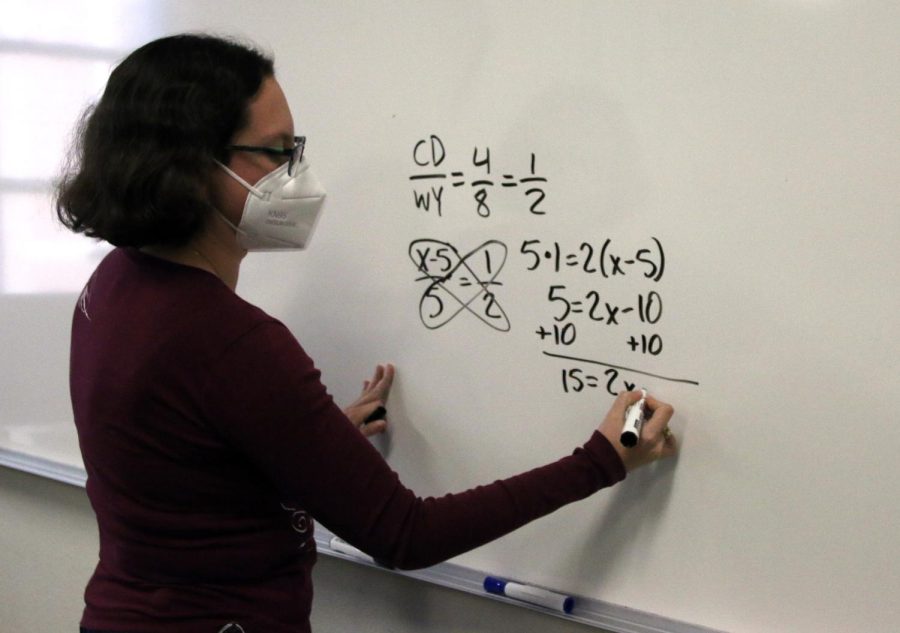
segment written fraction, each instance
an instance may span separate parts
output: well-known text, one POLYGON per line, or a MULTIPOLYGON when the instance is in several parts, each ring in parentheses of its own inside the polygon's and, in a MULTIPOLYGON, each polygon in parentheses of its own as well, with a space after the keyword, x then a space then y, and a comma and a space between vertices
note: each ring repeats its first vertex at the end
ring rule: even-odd
MULTIPOLYGON (((530 328, 543 358, 555 365, 555 379, 564 393, 575 394, 604 391, 614 395, 623 389, 632 390, 649 379, 698 386, 697 380, 664 375, 657 370, 666 350, 663 338, 657 330, 665 312, 661 283, 667 273, 666 251, 660 238, 651 235, 638 244, 621 244, 611 235, 569 244, 529 234, 510 247, 501 240, 489 239, 462 247, 429 236, 411 241, 407 253, 417 273, 416 281, 424 285, 418 307, 421 323, 431 331, 445 326, 464 314, 503 334, 517 326, 502 307, 502 295, 515 289, 504 288, 503 272, 509 265, 547 280, 546 291, 535 301, 544 307, 533 313, 545 315, 539 321, 521 325, 530 328), (646 370, 652 360, 653 372, 646 370)), ((520 190, 524 196, 524 212, 548 218, 548 179, 536 172, 536 154, 528 155, 528 171, 523 175, 492 172, 490 147, 472 148, 472 167, 442 169, 448 158, 444 143, 434 134, 414 142, 412 156, 415 172, 410 176, 415 210, 439 219, 452 207, 456 213, 466 200, 444 195, 449 191, 468 189, 472 194, 468 212, 487 221, 493 216, 491 190, 520 190)), ((504 214, 515 200, 503 199, 504 214)), ((591 225, 586 231, 602 229, 591 225)))
POLYGON ((536 154, 530 154, 530 171, 521 177, 511 173, 492 174, 491 147, 473 148, 471 168, 467 171, 443 169, 447 156, 445 146, 438 136, 432 135, 427 139, 418 140, 413 148, 413 160, 417 167, 423 169, 408 177, 414 186, 413 195, 415 206, 426 212, 432 212, 442 217, 445 191, 449 189, 470 189, 475 211, 482 218, 490 217, 489 190, 496 189, 522 191, 529 201, 528 212, 537 215, 545 215, 546 211, 541 207, 546 195, 544 189, 547 179, 535 173, 536 154))

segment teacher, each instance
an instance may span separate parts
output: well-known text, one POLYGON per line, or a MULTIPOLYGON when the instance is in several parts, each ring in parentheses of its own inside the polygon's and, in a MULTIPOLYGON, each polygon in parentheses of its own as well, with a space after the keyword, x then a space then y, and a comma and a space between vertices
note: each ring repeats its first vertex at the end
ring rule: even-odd
MULTIPOLYGON (((649 418, 638 447, 625 450, 618 441, 626 407, 641 398, 635 391, 621 394, 588 442, 560 460, 519 475, 456 494, 422 500, 404 486, 365 436, 385 430, 386 420, 364 423, 387 400, 395 372, 391 365, 378 366, 357 401, 342 411, 320 382, 320 373, 287 327, 235 294, 241 262, 248 251, 306 247, 325 194, 312 172, 284 94, 274 76, 272 59, 246 44, 205 35, 177 35, 145 44, 114 68, 101 99, 83 118, 72 159, 57 191, 57 213, 66 227, 117 246, 98 266, 77 301, 72 324, 70 386, 75 421, 87 475, 87 492, 97 517, 100 539, 99 563, 86 588, 82 630, 137 633, 280 633, 308 631, 312 596, 311 572, 316 556, 313 519, 385 564, 401 568, 426 567, 481 545, 624 478, 629 470, 675 453, 676 443, 667 426, 673 408, 648 397, 649 418)), ((289 279, 293 270, 281 264, 270 273, 289 279)))

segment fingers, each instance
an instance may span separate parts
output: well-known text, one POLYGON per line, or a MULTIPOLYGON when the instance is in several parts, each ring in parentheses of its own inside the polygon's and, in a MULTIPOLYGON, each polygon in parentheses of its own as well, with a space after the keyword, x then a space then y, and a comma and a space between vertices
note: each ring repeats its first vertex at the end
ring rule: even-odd
POLYGON ((664 429, 667 429, 669 422, 674 414, 674 410, 672 406, 656 399, 648 394, 646 401, 647 409, 651 414, 644 427, 647 431, 653 435, 662 435, 664 429))
POLYGON ((677 453, 678 447, 676 438, 669 428, 669 423, 673 416, 674 410, 672 406, 648 395, 646 401, 647 409, 650 414, 649 419, 645 422, 642 433, 650 445, 660 458, 672 457, 677 453))
POLYGON ((376 366, 374 374, 372 378, 369 382, 370 386, 373 386, 379 383, 379 381, 383 378, 384 374, 384 367, 380 364, 376 366))
POLYGON ((395 370, 393 365, 389 364, 383 365, 379 364, 376 368, 375 372, 371 380, 367 381, 368 386, 367 389, 371 391, 377 391, 385 393, 390 390, 393 381, 395 370))
POLYGON ((641 400, 642 391, 621 392, 611 407, 605 421, 599 430, 606 435, 622 458, 625 466, 629 471, 657 460, 675 455, 678 449, 677 440, 667 426, 675 413, 672 406, 648 394, 645 399, 644 406, 645 420, 642 426, 638 445, 632 448, 626 448, 621 445, 620 437, 624 425, 626 410, 641 400))
POLYGON ((357 402, 366 402, 375 398, 386 399, 392 385, 395 372, 394 366, 390 364, 382 365, 378 364, 372 378, 364 381, 361 395, 357 402))
POLYGON ((395 367, 391 364, 386 364, 381 375, 380 381, 379 381, 383 389, 388 390, 392 387, 395 374, 395 367))
POLYGON ((371 379, 364 381, 362 394, 351 404, 343 410, 351 422, 367 436, 383 432, 387 428, 384 419, 384 409, 393 381, 395 370, 393 364, 378 364, 371 379), (382 407, 382 412, 374 416, 372 415, 382 407), (370 417, 374 417, 371 422, 366 422, 370 417))
POLYGON ((364 436, 368 437, 382 433, 387 429, 387 422, 385 418, 386 412, 382 401, 376 401, 360 407, 362 412, 361 421, 357 426, 364 436))
POLYGON ((351 419, 357 427, 361 428, 365 425, 374 422, 375 420, 384 418, 386 412, 383 401, 376 399, 373 399, 355 403, 349 409, 352 413, 351 419))
POLYGON ((642 395, 640 391, 624 391, 619 393, 609 411, 609 417, 622 422, 620 426, 624 426, 624 421, 625 413, 628 407, 636 403, 640 400, 642 395))
POLYGON ((384 374, 384 370, 383 366, 379 364, 376 367, 373 377, 364 381, 362 393, 364 394, 370 390, 375 387, 382 378, 384 374))
POLYGON ((625 450, 620 440, 625 421, 625 413, 627 408, 640 400, 641 396, 641 392, 637 391, 625 391, 619 393, 598 429, 616 449, 624 459, 625 455, 622 451, 625 450))
POLYGON ((674 456, 678 450, 677 440, 674 434, 669 433, 663 437, 662 450, 662 457, 665 458, 674 456))
POLYGON ((387 426, 387 421, 383 419, 377 420, 367 424, 363 424, 360 429, 364 436, 369 437, 386 432, 387 426))

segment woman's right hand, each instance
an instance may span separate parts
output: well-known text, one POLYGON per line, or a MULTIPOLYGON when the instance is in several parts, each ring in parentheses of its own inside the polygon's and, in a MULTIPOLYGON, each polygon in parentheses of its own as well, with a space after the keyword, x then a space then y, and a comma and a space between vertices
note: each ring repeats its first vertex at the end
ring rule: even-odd
POLYGON ((620 392, 598 430, 607 438, 619 455, 628 472, 663 458, 674 456, 677 452, 677 440, 668 428, 668 424, 674 412, 672 406, 647 395, 645 402, 645 409, 647 416, 641 430, 640 438, 636 446, 629 448, 624 446, 620 440, 625 421, 625 413, 628 407, 638 402, 641 398, 641 391, 620 392))

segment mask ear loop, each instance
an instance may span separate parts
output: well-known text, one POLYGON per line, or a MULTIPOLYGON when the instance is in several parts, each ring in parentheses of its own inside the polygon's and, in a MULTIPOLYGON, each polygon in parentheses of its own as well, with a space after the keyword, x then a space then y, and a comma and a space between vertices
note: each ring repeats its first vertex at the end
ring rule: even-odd
POLYGON ((216 159, 213 160, 234 179, 239 182, 242 186, 258 198, 265 199, 265 194, 252 185, 227 166, 216 159))
MULTIPOLYGON (((215 163, 228 173, 231 177, 237 181, 251 193, 262 199, 261 193, 240 176, 228 167, 216 159, 214 159, 215 163)), ((240 234, 247 234, 247 232, 229 220, 219 209, 215 209, 217 216, 237 233, 240 234)))
POLYGON ((214 208, 216 216, 225 223, 237 233, 246 234, 246 231, 240 228, 233 223, 218 209, 214 208))

